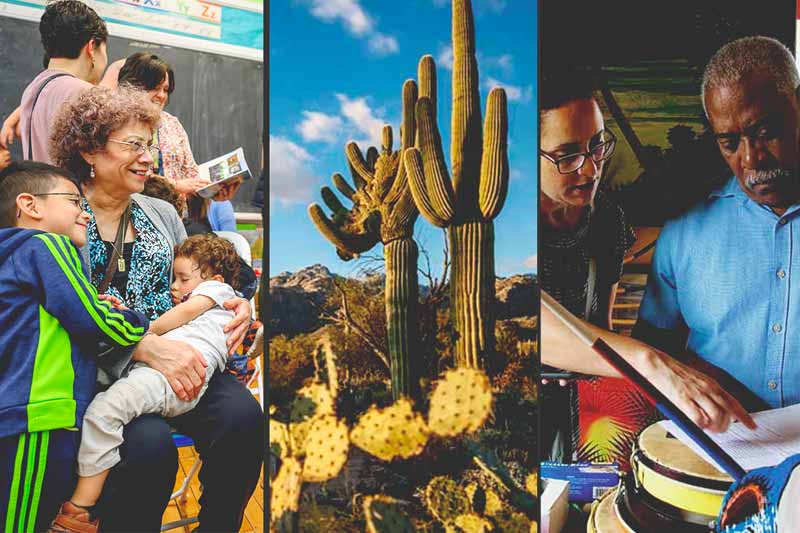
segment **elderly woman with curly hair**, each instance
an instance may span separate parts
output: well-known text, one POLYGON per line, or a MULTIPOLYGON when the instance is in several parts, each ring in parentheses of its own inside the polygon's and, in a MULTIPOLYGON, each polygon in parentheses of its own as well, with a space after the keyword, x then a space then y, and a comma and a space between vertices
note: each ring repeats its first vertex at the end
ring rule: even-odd
MULTIPOLYGON (((58 166, 70 169, 81 178, 86 196, 85 210, 92 216, 87 229, 87 245, 81 250, 90 267, 92 280, 101 293, 110 294, 153 320, 171 308, 170 288, 174 247, 187 237, 175 210, 164 201, 140 195, 153 163, 152 137, 160 118, 160 110, 141 90, 92 88, 62 108, 52 129, 51 156, 58 166)), ((157 415, 142 415, 125 427, 121 462, 112 469, 95 512, 103 521, 104 531, 157 531, 171 493, 177 469, 177 453, 171 437, 170 425, 191 437, 204 463, 199 475, 203 486, 199 531, 238 531, 246 505, 256 486, 262 461, 264 436, 263 411, 249 392, 228 373, 217 373, 211 379, 206 392, 195 409, 168 422, 157 415)), ((164 339, 151 333, 142 340, 132 354, 118 354, 102 367, 97 380, 102 385, 123 374, 131 360, 143 362, 163 374, 181 400, 196 397, 204 381, 205 363, 197 350, 182 342, 164 339)), ((241 342, 250 312, 249 304, 241 298, 225 302, 237 315, 225 330, 233 330, 228 344, 241 342)))

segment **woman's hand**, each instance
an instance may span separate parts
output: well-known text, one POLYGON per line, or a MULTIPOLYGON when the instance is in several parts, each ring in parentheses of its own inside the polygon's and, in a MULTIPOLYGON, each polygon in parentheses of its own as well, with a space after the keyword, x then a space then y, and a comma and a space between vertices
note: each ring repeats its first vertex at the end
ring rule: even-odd
POLYGON ((126 58, 115 61, 107 66, 106 70, 99 84, 101 86, 112 88, 116 88, 118 84, 118 80, 119 72, 126 61, 126 58))
POLYGON ((197 190, 206 186, 212 183, 208 180, 203 178, 191 178, 189 179, 180 179, 175 182, 176 190, 181 194, 194 194, 197 190))
POLYGON ((224 308, 235 311, 235 317, 223 328, 225 333, 231 332, 227 341, 227 345, 229 350, 229 355, 234 353, 237 348, 241 345, 243 341, 250 323, 251 311, 251 307, 249 301, 243 298, 234 298, 223 303, 224 308))
POLYGON ((97 299, 103 301, 109 301, 114 308, 122 310, 128 310, 129 308, 124 305, 122 301, 118 298, 112 295, 108 294, 98 294, 97 299))
POLYGON ((241 186, 243 181, 240 177, 239 179, 233 180, 223 185, 220 190, 213 198, 216 202, 227 201, 233 198, 238 191, 241 186))
POLYGON ((143 362, 163 375, 176 395, 183 401, 189 401, 194 399, 198 396, 205 381, 207 363, 198 350, 187 343, 180 341, 166 339, 154 334, 148 334, 142 338, 133 354, 133 360, 143 362))
POLYGON ((723 389, 715 379, 675 359, 666 353, 648 346, 641 354, 640 364, 634 366, 659 390, 700 427, 715 432, 725 432, 732 420, 738 420, 751 430, 757 427, 753 419, 736 398, 723 389))

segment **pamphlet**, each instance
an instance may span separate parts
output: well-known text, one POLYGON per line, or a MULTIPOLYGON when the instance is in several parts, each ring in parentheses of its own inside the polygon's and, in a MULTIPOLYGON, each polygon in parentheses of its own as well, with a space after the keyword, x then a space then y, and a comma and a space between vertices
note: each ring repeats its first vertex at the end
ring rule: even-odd
MULTIPOLYGON (((789 456, 800 453, 800 403, 791 406, 751 414, 758 427, 754 430, 750 430, 740 423, 732 423, 726 432, 721 433, 705 432, 744 469, 748 471, 757 468, 777 465, 789 456)), ((710 457, 689 437, 670 421, 661 421, 666 429, 708 462, 724 470, 710 457)))
POLYGON ((199 165, 199 177, 207 179, 212 183, 209 185, 197 190, 197 194, 204 198, 211 198, 215 196, 225 184, 238 179, 251 179, 251 174, 244 156, 243 149, 240 147, 235 150, 226 154, 199 165))

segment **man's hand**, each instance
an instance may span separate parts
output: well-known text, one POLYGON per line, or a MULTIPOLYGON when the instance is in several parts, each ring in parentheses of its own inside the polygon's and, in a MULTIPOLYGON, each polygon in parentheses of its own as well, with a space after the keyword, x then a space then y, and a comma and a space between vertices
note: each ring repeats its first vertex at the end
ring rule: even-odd
POLYGON ((234 298, 223 303, 224 308, 235 311, 235 317, 223 328, 225 333, 231 332, 227 342, 228 350, 229 355, 233 354, 243 341, 250 323, 251 311, 250 302, 242 298, 234 298))
POLYGON ((133 360, 143 362, 164 376, 175 393, 182 401, 194 400, 199 394, 205 379, 207 363, 198 350, 184 342, 166 339, 153 334, 148 334, 140 341, 133 355, 133 360))
POLYGON ((705 374, 677 360, 665 353, 649 346, 640 359, 641 364, 635 365, 642 375, 646 378, 692 420, 700 427, 715 432, 725 432, 732 420, 738 420, 751 430, 757 425, 737 399, 723 389, 717 381, 705 374))
POLYGON ((14 112, 5 119, 0 130, 0 146, 6 149, 12 144, 15 138, 21 138, 20 122, 19 118, 20 112, 19 106, 14 112))

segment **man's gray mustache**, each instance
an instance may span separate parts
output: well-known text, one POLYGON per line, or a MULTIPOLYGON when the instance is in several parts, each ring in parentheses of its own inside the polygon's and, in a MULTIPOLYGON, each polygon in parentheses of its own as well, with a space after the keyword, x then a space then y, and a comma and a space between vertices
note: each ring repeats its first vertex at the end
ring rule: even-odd
POLYGON ((792 173, 789 169, 778 169, 758 170, 745 175, 745 182, 748 187, 769 183, 777 179, 786 178, 791 177, 792 173))

